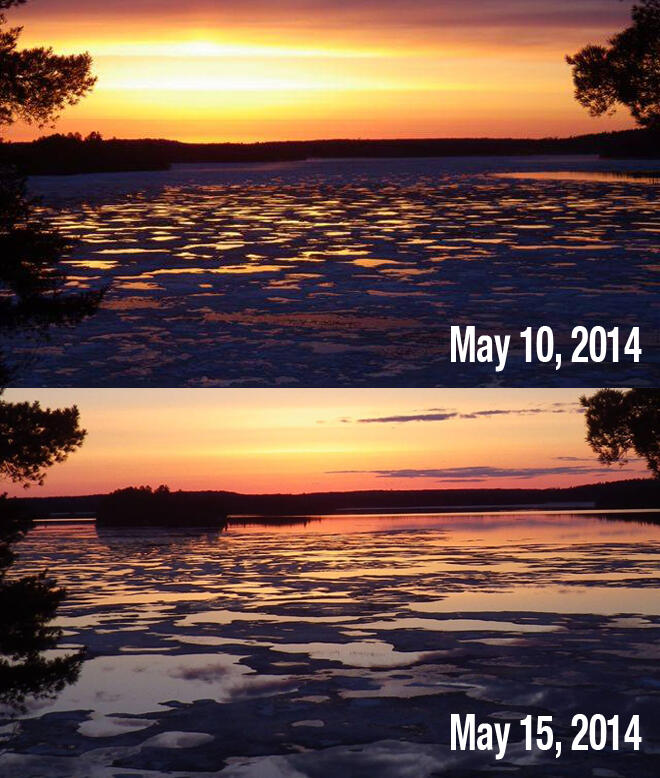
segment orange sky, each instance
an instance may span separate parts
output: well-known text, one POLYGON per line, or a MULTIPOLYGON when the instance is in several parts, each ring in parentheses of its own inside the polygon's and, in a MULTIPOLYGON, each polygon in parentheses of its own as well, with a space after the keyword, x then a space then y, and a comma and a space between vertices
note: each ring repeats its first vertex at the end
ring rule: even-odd
MULTIPOLYGON (((65 463, 51 468, 44 487, 33 487, 26 493, 32 496, 95 493, 129 485, 166 483, 173 489, 223 489, 251 492, 408 488, 571 485, 647 474, 640 464, 603 471, 584 440, 584 421, 577 409, 578 390, 487 389, 465 390, 370 390, 212 389, 84 390, 68 389, 38 390, 8 390, 2 399, 13 401, 37 399, 51 408, 77 403, 88 435, 85 445, 65 463)), ((26 494, 21 488, 0 483, 14 495, 26 494)))
MULTIPOLYGON (((66 112, 56 127, 60 131, 101 131, 105 136, 138 137, 168 137, 194 141, 225 140, 242 141, 330 137, 539 136, 598 131, 632 126, 627 114, 595 121, 573 100, 570 70, 562 58, 588 42, 601 41, 628 23, 630 3, 604 0, 409 0, 404 4, 390 0, 354 0, 349 4, 320 0, 227 0, 221 3, 197 0, 183 4, 162 0, 103 3, 98 0, 33 0, 9 13, 11 23, 24 24, 23 46, 52 45, 60 53, 91 51, 99 80, 93 95, 66 112)), ((44 132, 18 125, 7 135, 24 140, 44 132)))

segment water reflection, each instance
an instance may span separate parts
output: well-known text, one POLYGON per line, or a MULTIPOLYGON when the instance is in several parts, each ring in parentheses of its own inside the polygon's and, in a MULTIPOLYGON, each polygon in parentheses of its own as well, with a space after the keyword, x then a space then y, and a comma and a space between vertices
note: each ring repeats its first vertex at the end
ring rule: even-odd
MULTIPOLYGON (((281 774, 336 776, 338 766, 391 777, 400 776, 403 757, 415 765, 414 775, 426 776, 452 765, 471 775, 494 766, 488 755, 451 755, 448 746, 448 712, 471 711, 486 719, 499 720, 543 709, 566 727, 573 712, 640 714, 651 749, 655 707, 653 669, 660 637, 660 527, 653 512, 525 513, 302 517, 261 526, 244 517, 221 533, 162 530, 97 530, 91 525, 41 525, 21 546, 23 570, 50 566, 71 594, 59 617, 70 646, 85 644, 90 652, 78 682, 51 702, 35 701, 0 759, 0 775, 33 774, 48 776, 153 772, 155 776, 223 769, 222 776, 261 776, 278 763, 281 774)), ((605 753, 610 769, 650 777, 648 753, 605 753)), ((597 753, 578 765, 568 748, 561 764, 584 774, 601 765, 597 753)), ((508 755, 510 766, 524 767, 527 756, 515 746, 508 755)))
MULTIPOLYGON (((59 333, 48 354, 25 379, 27 385, 184 385, 393 385, 465 385, 466 376, 457 365, 447 372, 447 321, 516 334, 527 325, 546 324, 567 335, 566 322, 639 326, 643 332, 657 332, 658 232, 657 188, 624 178, 604 179, 602 173, 551 173, 541 182, 527 172, 534 160, 473 160, 327 161, 269 169, 190 168, 131 177, 90 176, 81 182, 62 179, 48 197, 57 206, 45 213, 55 227, 79 243, 71 265, 79 289, 112 281, 102 313, 73 332, 59 333), (526 177, 498 177, 488 174, 496 170, 522 170, 526 177), (255 371, 255 348, 261 357, 255 371)), ((596 380, 601 368, 568 366, 541 379, 577 385, 571 371, 582 370, 580 386, 596 380)), ((516 383, 516 370, 529 371, 514 354, 507 375, 516 383)), ((619 364, 623 386, 629 365, 619 364)), ((547 163, 561 168, 562 159, 547 163)))
POLYGON ((577 171, 566 170, 562 171, 551 171, 504 173, 495 174, 502 178, 521 178, 539 180, 556 180, 602 182, 629 182, 645 184, 660 184, 660 172, 610 171, 577 171))
POLYGON ((111 549, 119 551, 138 548, 142 551, 153 551, 169 546, 175 546, 184 550, 187 545, 193 545, 195 541, 206 541, 211 544, 218 538, 223 529, 210 529, 206 527, 196 527, 176 529, 162 528, 151 529, 145 528, 119 528, 106 527, 94 524, 94 529, 99 542, 111 549))

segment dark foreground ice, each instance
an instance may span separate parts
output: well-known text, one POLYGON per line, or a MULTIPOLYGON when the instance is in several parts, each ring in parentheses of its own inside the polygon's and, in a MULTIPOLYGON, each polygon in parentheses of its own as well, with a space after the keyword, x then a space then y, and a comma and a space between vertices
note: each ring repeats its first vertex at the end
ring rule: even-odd
MULTIPOLYGON (((43 194, 51 222, 79 242, 67 266, 73 288, 111 286, 100 313, 78 328, 57 333, 19 375, 22 386, 435 386, 536 385, 541 386, 656 385, 660 378, 659 237, 658 179, 593 176, 593 171, 625 170, 627 164, 585 157, 393 160, 326 160, 274 165, 180 166, 168 172, 95 175, 33 179, 33 191, 43 194), (624 341, 631 327, 640 326, 644 353, 641 366, 624 357, 618 364, 570 365, 575 325, 619 327, 624 341), (515 336, 506 371, 496 374, 493 366, 462 366, 449 363, 449 326, 474 324, 481 333, 515 336), (524 364, 517 334, 528 326, 551 325, 564 366, 524 364), (499 177, 498 172, 564 171, 564 177, 499 177), (565 171, 592 171, 582 178, 565 171)), ((6 347, 20 360, 31 353, 30 344, 13 342, 6 347)))
POLYGON ((242 778, 408 777, 497 775, 614 778, 656 778, 659 766, 660 527, 649 514, 561 514, 480 516, 335 517, 278 527, 234 527, 222 534, 155 531, 130 533, 70 525, 37 528, 20 548, 22 570, 49 568, 70 591, 60 618, 67 646, 87 646, 88 656, 79 679, 52 701, 31 702, 25 716, 0 719, 0 777, 5 778, 162 778, 166 776, 242 778), (515 722, 527 714, 550 715, 564 751, 559 761, 540 751, 526 753, 516 724, 505 759, 497 763, 493 754, 454 753, 449 749, 449 713, 475 713, 483 722, 515 722), (574 713, 641 716, 641 750, 570 752, 570 720, 574 713))

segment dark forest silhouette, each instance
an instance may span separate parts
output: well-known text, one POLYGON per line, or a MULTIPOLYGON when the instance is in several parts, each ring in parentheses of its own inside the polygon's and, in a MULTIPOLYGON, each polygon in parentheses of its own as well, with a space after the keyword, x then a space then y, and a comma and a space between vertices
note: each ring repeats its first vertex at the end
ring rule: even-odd
POLYGON ((0 163, 15 165, 24 175, 59 175, 129 171, 153 171, 169 169, 173 164, 257 163, 299 161, 310 159, 355 158, 370 158, 374 159, 473 156, 588 155, 610 157, 655 158, 659 152, 657 132, 649 130, 629 130, 583 135, 566 138, 529 139, 503 138, 376 139, 370 140, 346 139, 249 143, 190 143, 161 139, 102 139, 99 133, 92 133, 85 138, 76 133, 48 135, 31 142, 0 143, 0 163))
MULTIPOLYGON (((227 516, 229 523, 240 522, 245 515, 277 518, 285 516, 310 516, 332 513, 383 511, 404 513, 418 511, 458 510, 476 507, 487 509, 508 509, 516 507, 593 504, 598 508, 643 508, 656 509, 660 507, 660 480, 648 478, 589 484, 571 487, 534 488, 465 488, 366 490, 342 492, 314 492, 299 494, 244 494, 226 491, 175 492, 182 504, 191 507, 181 521, 180 527, 195 526, 194 506, 202 504, 215 516, 227 516)), ((32 513, 43 519, 51 515, 73 517, 80 514, 87 518, 102 513, 107 526, 126 526, 122 517, 110 513, 114 498, 108 495, 93 495, 66 497, 22 498, 32 513)), ((132 487, 114 492, 119 496, 117 504, 124 507, 132 502, 139 511, 144 504, 139 488, 132 487)))
POLYGON ((191 495, 181 491, 173 492, 166 486, 162 485, 155 489, 145 486, 117 490, 106 496, 100 503, 97 513, 97 521, 98 525, 135 527, 146 526, 182 526, 223 528, 226 524, 226 515, 216 500, 205 494, 191 495))

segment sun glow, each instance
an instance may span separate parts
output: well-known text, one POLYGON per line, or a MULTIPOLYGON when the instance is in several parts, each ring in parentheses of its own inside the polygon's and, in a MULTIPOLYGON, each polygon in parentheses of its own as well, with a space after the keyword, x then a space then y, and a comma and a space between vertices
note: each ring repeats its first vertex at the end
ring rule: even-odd
MULTIPOLYGON (((248 492, 269 492, 493 486, 557 486, 644 475, 638 462, 603 473, 582 469, 600 465, 584 440, 584 419, 572 410, 579 393, 575 390, 356 390, 270 389, 92 390, 8 390, 3 398, 8 401, 39 400, 44 406, 61 407, 77 403, 88 436, 81 450, 50 471, 44 488, 33 487, 30 495, 95 493, 133 484, 168 484, 174 489, 227 489, 248 492), (403 413, 419 414, 427 408, 453 408, 467 416, 435 422, 389 423, 384 419, 403 413), (471 411, 500 408, 500 415, 468 417, 471 411), (519 409, 532 407, 547 411, 521 415, 519 409), (483 467, 499 470, 495 476, 478 474, 483 467), (435 470, 451 469, 447 478, 434 477, 435 470), (520 477, 519 470, 533 469, 528 477, 520 477), (558 417, 557 404, 567 407, 558 417)), ((24 494, 19 485, 7 484, 10 494, 24 494)))
MULTIPOLYGON (((504 26, 491 8, 482 20, 462 9, 427 8, 422 15, 402 21, 400 11, 385 4, 377 9, 360 3, 306 8, 301 4, 209 4, 195 0, 185 10, 153 0, 153 14, 136 7, 121 13, 93 2, 75 5, 72 0, 61 14, 36 1, 12 10, 10 22, 25 25, 21 41, 25 47, 48 45, 63 53, 90 51, 98 80, 93 93, 63 115, 55 128, 62 132, 99 132, 120 137, 168 137, 190 141, 254 141, 340 137, 545 136, 611 129, 631 125, 625 114, 594 123, 573 98, 570 74, 563 55, 584 43, 584 37, 604 37, 610 30, 580 20, 559 28, 556 13, 550 13, 548 27, 537 27, 539 8, 504 26)), ((9 138, 28 139, 43 133, 37 128, 17 126, 8 131, 9 138)))
MULTIPOLYGON (((92 54, 102 57, 115 57, 166 58, 175 57, 213 58, 324 59, 366 59, 392 55, 383 49, 324 47, 320 46, 311 48, 300 45, 280 45, 268 43, 214 40, 201 38, 161 40, 108 40, 94 41, 91 46, 92 54)), ((82 40, 75 40, 61 43, 68 50, 74 51, 80 48, 82 40)))

